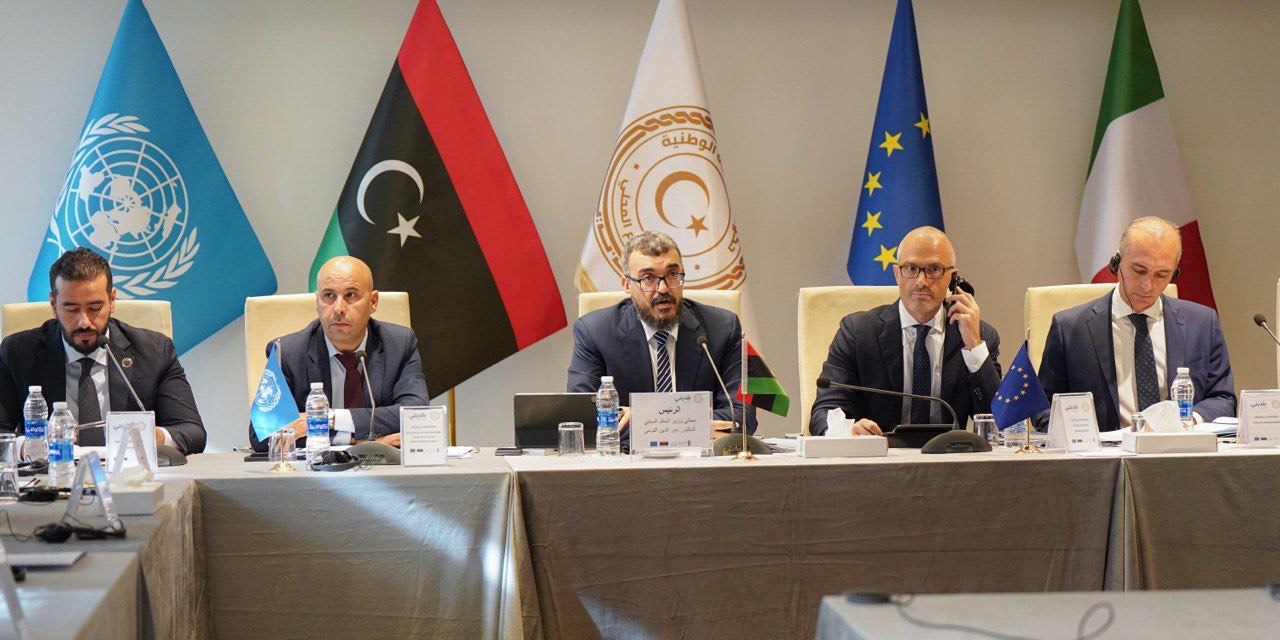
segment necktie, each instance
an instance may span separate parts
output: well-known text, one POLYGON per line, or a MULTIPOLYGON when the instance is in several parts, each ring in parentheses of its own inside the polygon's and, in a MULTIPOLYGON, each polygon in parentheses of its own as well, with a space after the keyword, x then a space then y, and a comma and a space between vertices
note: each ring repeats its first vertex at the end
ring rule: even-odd
MULTIPOLYGON (((78 423, 82 425, 97 422, 102 420, 101 408, 99 403, 96 385, 91 376, 95 361, 89 357, 83 357, 77 361, 81 366, 81 372, 78 380, 77 391, 77 401, 78 423)), ((103 437, 102 429, 93 429, 82 433, 83 439, 78 438, 80 444, 89 446, 104 444, 97 441, 103 437)))
POLYGON ((1155 363, 1153 344, 1150 336, 1148 324, 1148 316, 1140 313, 1133 313, 1128 316, 1135 329, 1134 358, 1137 398, 1137 410, 1142 411, 1160 401, 1159 387, 1155 363))
MULTIPOLYGON (((912 372, 912 393, 919 395, 931 395, 932 369, 927 348, 927 337, 931 326, 924 324, 915 325, 917 332, 914 350, 912 372)), ((930 401, 912 398, 911 403, 910 424, 929 424, 930 401)))
POLYGON ((673 391, 670 360, 666 346, 667 341, 671 335, 665 331, 659 331, 654 334, 654 339, 656 343, 656 350, 657 354, 656 365, 657 369, 655 381, 655 391, 661 393, 668 393, 673 391))
POLYGON ((345 369, 343 392, 343 409, 362 408, 366 407, 363 389, 363 377, 359 369, 359 357, 353 352, 342 352, 337 354, 338 359, 345 369))

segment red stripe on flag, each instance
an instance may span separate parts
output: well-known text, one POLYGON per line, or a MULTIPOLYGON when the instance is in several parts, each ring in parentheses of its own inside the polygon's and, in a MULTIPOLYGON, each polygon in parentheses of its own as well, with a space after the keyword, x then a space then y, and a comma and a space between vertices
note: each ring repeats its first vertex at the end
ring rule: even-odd
MULTIPOLYGON (((1197 221, 1193 221, 1179 228, 1182 237, 1183 251, 1179 267, 1179 275, 1176 281, 1179 299, 1196 302, 1216 310, 1216 304, 1212 289, 1207 263, 1197 221)), ((1092 283, 1115 283, 1118 279, 1105 266, 1092 277, 1092 283)))
POLYGON ((422 0, 418 5, 397 58, 400 70, 439 152, 493 276, 508 315, 518 349, 522 349, 566 325, 564 307, 540 237, 445 20, 434 0, 422 0))

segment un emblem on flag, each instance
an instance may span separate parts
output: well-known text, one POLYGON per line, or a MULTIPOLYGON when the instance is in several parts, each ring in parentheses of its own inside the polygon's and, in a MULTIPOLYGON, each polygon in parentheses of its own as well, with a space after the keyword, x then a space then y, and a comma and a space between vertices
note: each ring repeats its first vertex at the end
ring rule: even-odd
POLYGON ((270 413, 277 405, 282 395, 280 385, 273 371, 266 369, 263 373, 254 401, 257 408, 264 413, 270 413))
POLYGON ((705 108, 681 104, 642 115, 623 127, 610 164, 592 232, 611 269, 620 276, 624 273, 620 251, 628 238, 646 230, 664 232, 678 241, 687 273, 687 288, 738 289, 745 279, 745 267, 735 226, 732 222, 711 115, 705 108))
POLYGON ((179 168, 165 151, 142 136, 151 131, 133 115, 109 114, 89 124, 82 135, 59 197, 57 212, 51 224, 49 241, 57 245, 60 252, 79 246, 90 246, 106 256, 113 272, 116 289, 126 298, 148 297, 177 284, 180 277, 192 267, 199 248, 196 228, 189 223, 186 186, 179 168))

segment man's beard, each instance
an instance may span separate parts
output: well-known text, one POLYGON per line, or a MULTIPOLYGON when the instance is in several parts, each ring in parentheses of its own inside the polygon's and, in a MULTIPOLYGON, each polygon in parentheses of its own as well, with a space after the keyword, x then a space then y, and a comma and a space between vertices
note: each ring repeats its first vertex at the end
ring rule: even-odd
POLYGON ((643 308, 637 306, 638 313, 642 321, 651 328, 661 331, 670 331, 678 325, 681 317, 681 305, 669 294, 659 294, 654 299, 649 302, 649 305, 643 308), (668 318, 660 318, 653 314, 652 306, 662 302, 671 302, 675 304, 675 313, 668 318))
POLYGON ((64 327, 64 339, 73 349, 82 354, 88 355, 98 348, 98 342, 97 338, 103 334, 95 329, 81 330, 78 329, 73 332, 68 332, 64 327), (85 347, 75 340, 76 335, 90 335, 95 338, 90 342, 88 347, 85 347))

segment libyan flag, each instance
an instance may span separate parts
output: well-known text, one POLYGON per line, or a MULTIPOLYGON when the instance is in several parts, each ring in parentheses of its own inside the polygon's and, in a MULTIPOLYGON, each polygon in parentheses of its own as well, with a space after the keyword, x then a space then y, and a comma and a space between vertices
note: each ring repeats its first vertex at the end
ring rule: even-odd
POLYGON ((743 355, 741 383, 736 399, 755 407, 786 417, 789 410, 789 397, 764 360, 755 348, 744 337, 742 351, 743 355))
POLYGON ((434 0, 419 3, 312 266, 309 286, 315 290, 317 270, 331 257, 350 254, 370 264, 377 290, 409 292, 412 326, 418 338, 428 390, 433 398, 499 361, 566 326, 564 308, 542 242, 447 25, 434 0))

